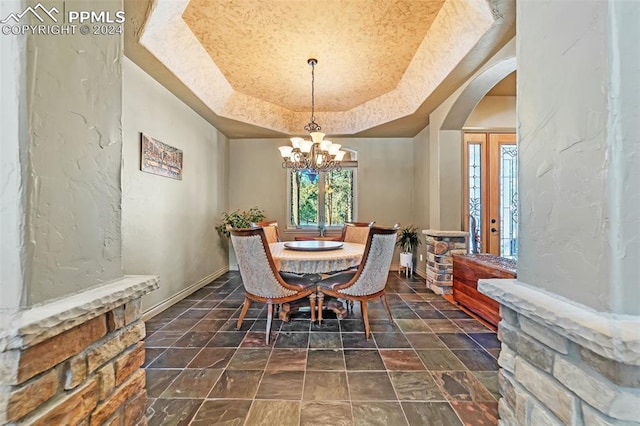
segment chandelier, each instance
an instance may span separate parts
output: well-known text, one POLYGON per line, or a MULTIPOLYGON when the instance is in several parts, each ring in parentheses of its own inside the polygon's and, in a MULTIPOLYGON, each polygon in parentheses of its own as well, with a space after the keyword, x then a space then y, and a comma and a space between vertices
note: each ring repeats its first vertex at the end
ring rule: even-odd
POLYGON ((311 114, 310 121, 304 128, 309 134, 311 140, 304 139, 300 137, 293 137, 290 139, 292 146, 282 146, 278 148, 283 159, 282 167, 292 169, 296 171, 304 171, 308 175, 317 175, 318 172, 326 172, 334 170, 341 171, 340 163, 345 155, 345 151, 340 150, 341 145, 324 139, 325 134, 321 132, 321 126, 315 122, 315 92, 314 88, 315 78, 315 66, 318 61, 312 58, 306 62, 312 67, 311 102, 311 114))

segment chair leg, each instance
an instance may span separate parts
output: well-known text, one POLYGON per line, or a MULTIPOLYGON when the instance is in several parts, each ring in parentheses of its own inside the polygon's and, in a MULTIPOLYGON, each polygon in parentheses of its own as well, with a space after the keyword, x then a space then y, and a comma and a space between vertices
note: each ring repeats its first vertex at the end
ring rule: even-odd
POLYGON ((236 329, 240 330, 243 320, 246 315, 251 303, 251 300, 247 297, 245 297, 245 299, 242 310, 238 319, 236 329))
POLYGON ((320 325, 322 322, 323 307, 324 295, 322 292, 318 292, 317 295, 318 317, 317 315, 318 324, 320 325))
POLYGON ((381 298, 382 303, 388 315, 390 322, 393 322, 393 318, 388 304, 386 300, 386 298, 385 294, 382 294, 380 298, 381 298))
POLYGON ((367 301, 363 299, 360 303, 363 319, 365 330, 365 337, 367 341, 370 337, 370 328, 368 316, 368 312, 367 301))
POLYGON ((313 324, 316 320, 316 293, 313 293, 309 295, 310 310, 311 316, 311 321, 313 324))
POLYGON ((266 331, 266 335, 265 342, 268 347, 269 344, 271 327, 272 323, 273 315, 273 304, 268 302, 267 307, 267 318, 266 331))

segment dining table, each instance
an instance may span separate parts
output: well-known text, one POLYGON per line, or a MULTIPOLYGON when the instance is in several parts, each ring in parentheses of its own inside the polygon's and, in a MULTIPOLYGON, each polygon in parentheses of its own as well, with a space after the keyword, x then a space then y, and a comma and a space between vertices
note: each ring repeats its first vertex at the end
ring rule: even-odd
MULTIPOLYGON (((279 271, 306 275, 312 280, 319 280, 325 275, 347 270, 357 266, 361 263, 365 248, 365 244, 319 240, 310 241, 294 241, 278 242, 269 244, 269 248, 276 267, 279 271)), ((334 311, 338 319, 344 319, 348 315, 348 311, 339 299, 327 299, 324 304, 325 309, 334 311)), ((303 307, 302 303, 292 303, 282 305, 279 315, 284 322, 288 321, 291 314, 303 307)), ((315 318, 314 312, 311 320, 315 318)))

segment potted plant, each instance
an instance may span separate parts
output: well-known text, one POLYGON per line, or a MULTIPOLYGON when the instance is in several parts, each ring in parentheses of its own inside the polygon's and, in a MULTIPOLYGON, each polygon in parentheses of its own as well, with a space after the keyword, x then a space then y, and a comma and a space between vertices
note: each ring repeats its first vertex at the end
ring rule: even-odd
POLYGON ((216 228, 219 233, 223 234, 228 238, 230 234, 227 229, 228 227, 236 229, 249 228, 252 222, 259 222, 265 219, 265 211, 256 207, 253 207, 248 210, 240 211, 241 210, 236 210, 230 213, 224 212, 222 213, 221 222, 216 228))
POLYGON ((409 267, 413 270, 413 252, 421 243, 417 228, 413 224, 400 229, 396 245, 402 250, 400 254, 400 266, 409 267))

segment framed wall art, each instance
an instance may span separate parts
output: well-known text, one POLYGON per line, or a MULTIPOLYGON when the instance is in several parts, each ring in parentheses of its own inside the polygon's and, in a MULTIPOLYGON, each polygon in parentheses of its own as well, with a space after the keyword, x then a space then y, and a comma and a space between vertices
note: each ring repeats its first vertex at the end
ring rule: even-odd
POLYGON ((182 180, 183 155, 183 151, 159 141, 141 132, 141 155, 140 170, 146 172, 175 179, 182 180))

